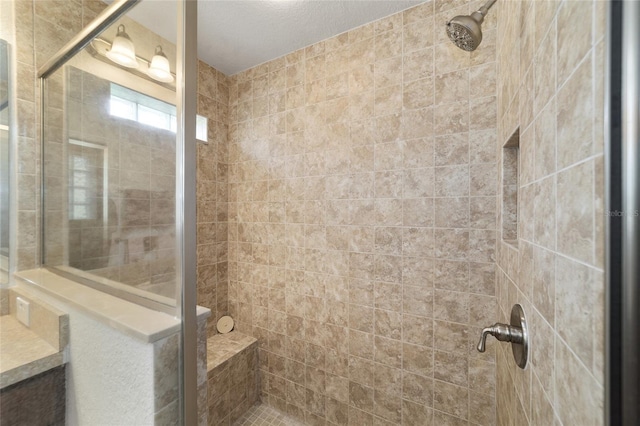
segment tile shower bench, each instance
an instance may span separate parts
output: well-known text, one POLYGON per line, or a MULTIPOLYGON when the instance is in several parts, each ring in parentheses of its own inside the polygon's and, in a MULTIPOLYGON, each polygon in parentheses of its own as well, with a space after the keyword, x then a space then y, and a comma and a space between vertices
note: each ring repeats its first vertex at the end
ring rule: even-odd
POLYGON ((256 339, 236 331, 225 334, 217 334, 207 339, 207 349, 208 411, 208 425, 230 425, 252 407, 258 399, 258 344, 256 339))

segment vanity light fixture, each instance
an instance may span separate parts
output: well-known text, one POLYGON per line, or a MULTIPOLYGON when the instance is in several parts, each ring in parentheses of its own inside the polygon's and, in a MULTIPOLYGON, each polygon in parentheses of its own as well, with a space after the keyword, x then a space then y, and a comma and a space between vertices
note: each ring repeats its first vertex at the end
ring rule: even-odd
POLYGON ((106 53, 107 58, 118 64, 128 68, 138 68, 139 64, 135 52, 135 47, 131 39, 125 30, 125 25, 120 24, 117 30, 117 34, 110 48, 106 53))
POLYGON ((112 43, 97 36, 91 41, 89 52, 93 57, 108 63, 107 59, 114 63, 124 67, 129 68, 130 72, 140 77, 152 79, 158 82, 166 84, 173 87, 172 83, 175 81, 175 74, 171 72, 170 63, 161 45, 156 46, 154 54, 150 61, 135 54, 135 48, 132 41, 126 32, 124 25, 119 25, 117 34, 112 43))
POLYGON ((155 50, 155 53, 151 60, 147 73, 150 77, 158 81, 166 83, 170 83, 174 81, 174 78, 170 71, 170 67, 169 62, 160 45, 158 45, 155 50))

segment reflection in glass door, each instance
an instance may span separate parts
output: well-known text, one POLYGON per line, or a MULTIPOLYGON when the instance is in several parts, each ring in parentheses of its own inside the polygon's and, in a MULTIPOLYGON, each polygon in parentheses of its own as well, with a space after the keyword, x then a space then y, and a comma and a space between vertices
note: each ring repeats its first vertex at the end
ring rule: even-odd
MULTIPOLYGON (((94 360, 78 359, 83 350, 71 348, 71 359, 67 367, 68 377, 73 377, 66 395, 80 411, 72 413, 79 423, 95 421, 118 424, 145 418, 151 410, 156 421, 191 424, 197 415, 196 400, 195 249, 195 103, 196 65, 195 37, 196 1, 161 2, 121 0, 112 4, 40 70, 42 86, 43 220, 42 263, 48 272, 94 291, 92 304, 104 310, 90 315, 128 337, 121 338, 142 352, 132 349, 129 361, 114 370, 134 368, 137 358, 150 354, 153 367, 148 376, 138 367, 130 376, 145 381, 148 391, 125 401, 138 416, 126 417, 127 413, 105 410, 99 399, 119 397, 108 390, 121 385, 105 367, 102 353, 94 360), (139 23, 131 12, 143 15, 160 7, 166 9, 163 13, 178 17, 178 34, 165 38, 139 23), (103 385, 87 391, 96 379, 103 385), (107 312, 117 312, 119 317, 109 318, 107 312), (114 296, 123 301, 114 305, 114 296)), ((80 333, 77 316, 70 316, 70 333, 80 333)), ((104 349, 116 357, 127 357, 107 343, 104 349)), ((81 310, 90 311, 92 306, 81 306, 81 310)))

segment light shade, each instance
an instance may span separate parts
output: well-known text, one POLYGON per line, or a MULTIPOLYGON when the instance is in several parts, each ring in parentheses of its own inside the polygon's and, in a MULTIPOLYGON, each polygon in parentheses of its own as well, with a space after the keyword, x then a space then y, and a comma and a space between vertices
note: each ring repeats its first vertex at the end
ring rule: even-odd
POLYGON ((118 64, 128 68, 138 68, 139 66, 135 53, 135 48, 133 43, 127 33, 126 33, 124 25, 120 24, 118 28, 117 34, 112 44, 111 49, 106 52, 106 55, 109 59, 118 64))
POLYGON ((158 81, 168 83, 173 82, 174 79, 170 71, 170 65, 168 60, 166 56, 163 52, 161 46, 157 46, 155 52, 148 69, 147 74, 152 78, 158 81))

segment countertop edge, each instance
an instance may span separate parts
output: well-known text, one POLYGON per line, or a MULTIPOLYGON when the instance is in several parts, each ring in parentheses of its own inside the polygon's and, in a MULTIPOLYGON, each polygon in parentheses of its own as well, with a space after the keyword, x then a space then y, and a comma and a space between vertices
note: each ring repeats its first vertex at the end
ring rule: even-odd
POLYGON ((61 351, 43 357, 22 365, 15 367, 0 374, 0 391, 12 385, 33 377, 37 375, 59 366, 65 364, 64 357, 64 353, 61 351))
POLYGON ((127 335, 147 343, 153 343, 180 331, 181 321, 173 316, 138 305, 88 287, 52 273, 43 269, 22 271, 15 274, 18 283, 22 283, 30 289, 39 291, 57 300, 67 304, 100 322, 127 335), (80 299, 85 296, 85 300, 80 299))

